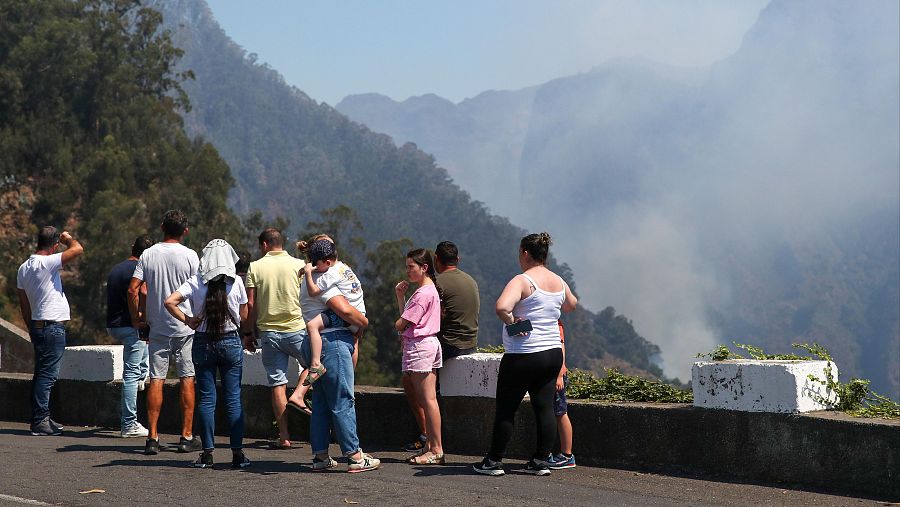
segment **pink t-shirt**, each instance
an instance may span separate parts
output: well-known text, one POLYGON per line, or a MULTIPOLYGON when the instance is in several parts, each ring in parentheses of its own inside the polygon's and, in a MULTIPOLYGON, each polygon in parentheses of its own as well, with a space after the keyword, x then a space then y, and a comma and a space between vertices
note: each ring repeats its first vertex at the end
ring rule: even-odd
POLYGON ((440 299, 436 288, 432 283, 418 288, 407 302, 401 317, 413 324, 403 331, 402 336, 408 339, 418 339, 430 336, 435 336, 440 330, 440 299))

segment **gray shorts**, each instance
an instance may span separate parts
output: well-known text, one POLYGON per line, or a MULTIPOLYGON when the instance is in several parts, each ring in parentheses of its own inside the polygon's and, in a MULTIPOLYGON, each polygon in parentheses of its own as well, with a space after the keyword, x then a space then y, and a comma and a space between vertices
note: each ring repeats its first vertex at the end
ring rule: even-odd
POLYGON ((166 379, 169 367, 170 357, 174 355, 176 373, 179 378, 196 376, 192 359, 192 351, 193 335, 180 337, 170 337, 150 336, 149 341, 149 374, 151 379, 166 379))
POLYGON ((306 337, 305 330, 292 332, 263 331, 259 332, 262 350, 262 361, 266 371, 269 385, 273 387, 288 383, 287 375, 289 364, 289 357, 295 357, 303 368, 307 366, 307 361, 301 357, 301 348, 306 337))

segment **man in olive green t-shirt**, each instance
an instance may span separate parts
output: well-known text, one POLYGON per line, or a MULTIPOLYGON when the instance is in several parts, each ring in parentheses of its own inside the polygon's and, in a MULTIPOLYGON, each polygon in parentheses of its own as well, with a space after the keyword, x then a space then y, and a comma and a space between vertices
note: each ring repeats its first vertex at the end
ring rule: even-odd
POLYGON ((443 293, 442 301, 443 311, 440 330, 438 337, 442 347, 443 360, 474 353, 477 345, 478 321, 480 306, 478 286, 473 278, 458 268, 459 257, 456 245, 448 240, 438 244, 435 250, 435 268, 438 274, 437 279, 443 293))
POLYGON ((278 229, 268 228, 259 235, 259 247, 263 257, 251 263, 246 277, 249 317, 244 324, 244 344, 250 350, 255 350, 253 343, 253 332, 254 326, 258 329, 262 350, 262 360, 272 392, 272 406, 279 430, 278 448, 289 448, 291 445, 285 411, 289 403, 299 411, 310 414, 310 409, 306 406, 303 396, 308 389, 302 386, 303 374, 296 390, 289 401, 286 395, 287 374, 289 366, 289 356, 301 361, 301 347, 306 336, 305 331, 306 325, 302 315, 299 297, 301 277, 305 262, 292 256, 283 249, 284 237, 278 229))

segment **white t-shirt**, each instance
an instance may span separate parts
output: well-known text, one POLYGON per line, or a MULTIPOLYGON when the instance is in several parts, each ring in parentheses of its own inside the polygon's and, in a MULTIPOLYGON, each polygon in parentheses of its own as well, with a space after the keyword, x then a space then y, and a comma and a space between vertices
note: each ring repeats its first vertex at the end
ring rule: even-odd
POLYGON ((58 321, 70 321, 70 308, 64 292, 60 276, 60 271, 62 267, 62 252, 51 255, 42 255, 32 254, 19 268, 17 274, 17 288, 25 291, 31 308, 32 320, 58 321))
MULTIPOLYGON (((199 260, 197 253, 179 243, 163 243, 154 245, 143 252, 132 276, 146 283, 148 292, 146 302, 146 319, 150 326, 150 337, 179 337, 191 335, 194 331, 170 315, 164 306, 165 299, 198 272, 199 260)), ((191 314, 186 302, 179 306, 187 315, 191 314)))
MULTIPOLYGON (((226 320, 224 328, 226 333, 236 331, 240 322, 240 305, 248 303, 248 298, 243 283, 235 283, 231 280, 225 283, 228 308, 232 318, 226 320)), ((208 291, 208 286, 202 282, 202 277, 198 274, 180 286, 177 290, 186 300, 189 304, 194 316, 202 315, 205 305, 205 301, 208 291)), ((198 327, 196 332, 205 332, 207 328, 207 323, 205 319, 198 327)))
POLYGON ((363 294, 363 290, 360 282, 350 267, 342 262, 338 261, 325 272, 321 273, 313 272, 313 279, 319 289, 325 292, 333 287, 337 287, 350 304, 362 314, 366 313, 363 294))
MULTIPOLYGON (((337 286, 333 286, 325 291, 319 297, 313 297, 309 295, 306 286, 306 278, 304 275, 301 279, 300 295, 301 307, 304 320, 308 321, 313 319, 327 309, 327 301, 334 297, 343 295, 337 286)), ((324 328, 321 333, 330 332, 341 328, 324 328)), ((313 272, 313 280, 317 282, 317 275, 321 276, 323 273, 319 273, 313 272)))

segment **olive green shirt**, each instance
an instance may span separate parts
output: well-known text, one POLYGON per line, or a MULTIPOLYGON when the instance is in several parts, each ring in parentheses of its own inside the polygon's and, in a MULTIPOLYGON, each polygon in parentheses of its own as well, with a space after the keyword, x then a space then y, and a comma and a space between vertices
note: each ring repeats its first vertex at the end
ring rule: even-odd
POLYGON ((478 319, 480 305, 479 293, 477 284, 471 276, 458 269, 449 269, 437 275, 437 280, 443 292, 442 304, 443 310, 441 321, 441 329, 438 335, 440 343, 462 349, 473 348, 477 346, 478 319))

